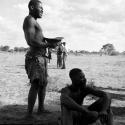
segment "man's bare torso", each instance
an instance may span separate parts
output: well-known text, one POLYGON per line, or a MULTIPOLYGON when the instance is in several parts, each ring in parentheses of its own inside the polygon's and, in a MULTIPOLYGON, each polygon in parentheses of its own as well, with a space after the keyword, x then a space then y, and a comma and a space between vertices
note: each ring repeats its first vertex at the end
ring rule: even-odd
POLYGON ((42 51, 44 54, 46 50, 43 46, 43 49, 40 45, 42 42, 45 43, 41 27, 40 26, 37 22, 33 17, 29 15, 29 16, 26 17, 23 24, 23 27, 25 38, 27 42, 27 43, 30 47, 31 51, 35 52, 42 51))
POLYGON ((81 104, 83 103, 85 96, 86 98, 87 92, 88 94, 87 89, 81 90, 79 88, 79 91, 75 91, 73 90, 69 87, 66 87, 62 89, 62 93, 66 94, 67 95, 71 98, 77 103, 81 105, 83 105, 81 104))

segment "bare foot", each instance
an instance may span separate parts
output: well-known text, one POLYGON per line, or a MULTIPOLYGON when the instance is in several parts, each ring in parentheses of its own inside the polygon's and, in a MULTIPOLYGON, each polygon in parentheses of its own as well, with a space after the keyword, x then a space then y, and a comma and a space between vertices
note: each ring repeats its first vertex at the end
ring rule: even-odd
POLYGON ((46 114, 51 113, 49 110, 42 109, 44 110, 38 110, 37 115, 40 115, 46 113, 46 114))
POLYGON ((36 118, 31 114, 26 114, 24 117, 25 120, 34 120, 36 118))

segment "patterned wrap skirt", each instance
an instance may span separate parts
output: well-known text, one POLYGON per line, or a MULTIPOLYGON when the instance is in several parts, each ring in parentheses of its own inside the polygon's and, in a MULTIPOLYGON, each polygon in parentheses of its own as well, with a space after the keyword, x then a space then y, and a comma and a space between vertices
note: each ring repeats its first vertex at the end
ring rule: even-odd
POLYGON ((39 80, 39 85, 42 86, 46 86, 47 84, 47 74, 48 76, 47 71, 47 58, 41 55, 32 55, 31 53, 27 52, 27 54, 25 56, 25 69, 31 84, 32 84, 34 80, 39 80))

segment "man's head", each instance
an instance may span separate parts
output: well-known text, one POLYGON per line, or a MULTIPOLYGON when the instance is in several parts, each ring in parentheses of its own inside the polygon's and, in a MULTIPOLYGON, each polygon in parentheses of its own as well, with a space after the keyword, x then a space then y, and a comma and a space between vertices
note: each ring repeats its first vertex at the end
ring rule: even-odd
POLYGON ((41 18, 43 13, 43 11, 42 2, 38 0, 30 0, 29 5, 28 3, 29 12, 33 17, 37 18, 41 18))
POLYGON ((58 45, 61 46, 62 46, 62 43, 60 41, 58 45))
POLYGON ((61 43, 65 46, 66 44, 66 42, 61 43))
POLYGON ((70 70, 69 75, 72 81, 72 85, 78 88, 81 87, 85 87, 86 85, 86 79, 84 74, 82 70, 78 68, 73 68, 75 69, 70 70))

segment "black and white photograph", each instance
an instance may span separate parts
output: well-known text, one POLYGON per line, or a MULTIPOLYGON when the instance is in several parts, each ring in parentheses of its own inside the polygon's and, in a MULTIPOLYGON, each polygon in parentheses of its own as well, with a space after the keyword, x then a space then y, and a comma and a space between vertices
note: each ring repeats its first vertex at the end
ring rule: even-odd
POLYGON ((45 125, 125 125, 125 0, 1 0, 0 9, 0 124, 31 124, 38 125, 36 124, 45 125))

